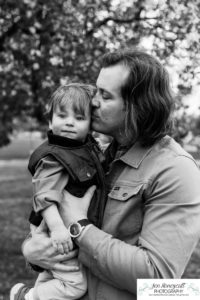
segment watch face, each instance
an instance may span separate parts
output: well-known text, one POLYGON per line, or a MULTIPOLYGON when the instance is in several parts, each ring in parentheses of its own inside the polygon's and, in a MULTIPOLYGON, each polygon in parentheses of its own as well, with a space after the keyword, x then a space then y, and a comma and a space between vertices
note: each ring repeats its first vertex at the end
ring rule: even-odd
POLYGON ((80 224, 76 223, 72 223, 74 224, 71 224, 70 229, 70 234, 72 237, 76 237, 80 235, 81 231, 81 227, 80 224))

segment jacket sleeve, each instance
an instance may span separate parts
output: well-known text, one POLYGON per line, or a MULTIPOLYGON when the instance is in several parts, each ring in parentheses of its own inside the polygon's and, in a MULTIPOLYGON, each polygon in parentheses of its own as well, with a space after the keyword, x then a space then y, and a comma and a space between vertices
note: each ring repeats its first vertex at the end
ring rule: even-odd
POLYGON ((49 206, 53 203, 60 203, 63 197, 63 190, 67 184, 69 176, 61 164, 52 157, 51 156, 47 156, 40 161, 36 167, 36 171, 32 179, 34 197, 33 198, 33 208, 35 212, 39 212, 49 206))
POLYGON ((136 294, 136 283, 138 278, 180 278, 183 273, 191 255, 200 237, 200 174, 199 170, 193 161, 185 157, 181 156, 173 160, 169 166, 154 178, 146 191, 144 208, 143 225, 136 245, 129 244, 115 238, 108 233, 104 232, 92 225, 88 229, 84 231, 78 241, 79 247, 79 258, 83 264, 89 268, 91 272, 100 279, 117 288, 136 294))

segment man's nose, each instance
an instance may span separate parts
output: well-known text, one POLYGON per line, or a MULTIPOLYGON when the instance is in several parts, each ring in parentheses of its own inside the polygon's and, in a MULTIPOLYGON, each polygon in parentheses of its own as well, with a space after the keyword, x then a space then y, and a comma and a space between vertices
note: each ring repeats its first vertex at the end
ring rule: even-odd
POLYGON ((92 98, 92 102, 91 102, 93 107, 100 107, 100 100, 97 94, 92 98))

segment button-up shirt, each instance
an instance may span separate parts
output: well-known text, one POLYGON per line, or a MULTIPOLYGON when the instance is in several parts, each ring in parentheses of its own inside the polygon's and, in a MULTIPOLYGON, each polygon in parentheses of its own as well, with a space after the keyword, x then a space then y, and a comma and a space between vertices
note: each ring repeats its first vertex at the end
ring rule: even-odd
POLYGON ((126 153, 113 160, 106 178, 108 189, 108 197, 105 209, 102 230, 92 225, 85 229, 79 239, 79 259, 88 269, 88 293, 83 299, 96 300, 136 300, 136 283, 138 278, 180 278, 200 237, 200 171, 194 160, 185 150, 170 137, 166 136, 150 147, 141 147, 140 143, 135 143, 126 153))

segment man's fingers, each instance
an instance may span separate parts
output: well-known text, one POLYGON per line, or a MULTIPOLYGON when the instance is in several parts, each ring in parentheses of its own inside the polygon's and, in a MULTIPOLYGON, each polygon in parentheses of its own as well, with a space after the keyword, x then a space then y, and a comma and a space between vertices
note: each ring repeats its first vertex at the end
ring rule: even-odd
POLYGON ((62 254, 60 254, 56 256, 56 260, 59 261, 59 262, 55 263, 52 270, 55 271, 61 271, 72 272, 79 271, 80 268, 78 266, 68 265, 67 264, 67 260, 69 260, 76 257, 78 253, 78 249, 76 249, 74 250, 69 252, 69 253, 61 255, 62 254), (66 263, 65 265, 64 261, 66 261, 66 263), (63 262, 62 264, 61 261, 63 261, 63 262))
POLYGON ((68 253, 70 250, 70 248, 67 242, 65 243, 63 243, 63 245, 64 253, 68 253))
POLYGON ((65 264, 60 263, 56 263, 53 267, 52 270, 55 271, 65 271, 70 272, 79 271, 80 268, 77 266, 69 266, 65 264))
MULTIPOLYGON (((96 186, 94 185, 90 187, 89 187, 87 191, 86 192, 83 197, 85 199, 89 199, 90 201, 93 195, 95 190, 96 190, 96 186)), ((77 197, 76 197, 71 194, 66 190, 64 190, 64 194, 66 199, 73 199, 73 198, 77 199, 77 197)))
POLYGON ((54 261, 57 260, 55 261, 60 262, 72 259, 73 258, 77 257, 78 253, 78 249, 74 249, 76 250, 73 250, 68 253, 62 254, 64 255, 60 254, 59 254, 54 257, 54 261))
POLYGON ((65 251, 63 245, 60 243, 57 244, 57 249, 58 253, 62 254, 63 255, 65 251))
POLYGON ((96 187, 94 184, 93 186, 89 187, 85 194, 84 195, 82 199, 83 202, 85 207, 88 209, 89 205, 95 191, 96 187))
POLYGON ((72 239, 68 244, 70 252, 71 250, 72 252, 74 245, 72 239))
POLYGON ((35 233, 47 233, 47 226, 44 220, 42 220, 42 221, 38 227, 36 228, 35 233))
POLYGON ((82 198, 87 199, 86 202, 87 200, 90 201, 91 200, 96 189, 96 186, 94 185, 90 187, 89 187, 85 194, 84 193, 84 197, 82 198))

